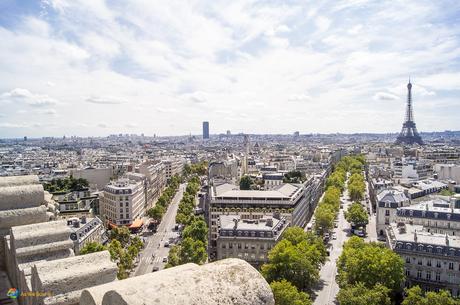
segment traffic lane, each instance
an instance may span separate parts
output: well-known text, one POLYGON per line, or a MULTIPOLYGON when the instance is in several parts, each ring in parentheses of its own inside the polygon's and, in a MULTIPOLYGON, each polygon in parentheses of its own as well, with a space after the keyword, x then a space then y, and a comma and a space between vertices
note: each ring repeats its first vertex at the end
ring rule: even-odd
POLYGON ((139 264, 136 271, 135 270, 135 275, 141 275, 152 271, 153 267, 152 266, 156 259, 160 255, 167 256, 169 252, 169 248, 165 251, 160 250, 164 244, 165 234, 172 231, 173 221, 175 224, 175 219, 177 212, 179 203, 183 195, 185 188, 185 184, 181 184, 178 191, 174 197, 157 229, 157 233, 153 235, 148 237, 147 245, 141 253, 139 260, 139 264))

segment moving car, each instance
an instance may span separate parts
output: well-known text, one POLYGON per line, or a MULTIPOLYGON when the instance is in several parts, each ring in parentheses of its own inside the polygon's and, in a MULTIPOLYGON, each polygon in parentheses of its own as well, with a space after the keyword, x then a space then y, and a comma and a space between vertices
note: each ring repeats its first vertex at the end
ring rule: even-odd
POLYGON ((332 239, 335 240, 337 239, 337 234, 335 233, 332 234, 332 239))
POLYGON ((167 263, 168 259, 167 257, 163 257, 163 262, 166 263, 167 263))
POLYGON ((159 267, 158 266, 154 266, 152 269, 152 273, 153 272, 159 271, 159 267))
POLYGON ((169 247, 169 242, 166 241, 164 244, 164 247, 169 247))

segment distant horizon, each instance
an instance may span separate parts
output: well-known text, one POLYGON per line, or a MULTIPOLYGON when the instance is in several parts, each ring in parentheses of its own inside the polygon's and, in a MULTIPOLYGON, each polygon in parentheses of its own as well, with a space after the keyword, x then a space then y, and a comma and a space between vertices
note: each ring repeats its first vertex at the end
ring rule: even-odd
MULTIPOLYGON (((23 140, 26 136, 28 140, 33 140, 46 138, 61 139, 65 136, 67 140, 67 138, 75 137, 78 138, 107 138, 111 136, 118 136, 121 134, 124 138, 126 135, 131 136, 137 136, 141 137, 143 133, 127 133, 123 132, 125 133, 110 134, 106 135, 94 136, 63 135, 59 136, 40 136, 30 137, 26 135, 24 136, 6 138, 0 137, 0 140, 23 140)), ((346 133, 342 132, 326 133, 305 133, 299 132, 299 136, 312 135, 312 136, 319 135, 380 135, 397 136, 400 132, 360 132, 346 133)), ((231 133, 230 136, 248 135, 259 136, 293 136, 294 132, 290 133, 248 133, 238 132, 236 133, 231 133)), ((151 138, 155 137, 157 138, 180 137, 201 137, 203 134, 191 134, 169 135, 149 135, 144 133, 144 137, 151 138)), ((423 131, 419 134, 446 133, 460 133, 460 130, 445 130, 443 131, 423 131)), ((225 132, 220 133, 210 133, 210 136, 227 136, 225 132)))

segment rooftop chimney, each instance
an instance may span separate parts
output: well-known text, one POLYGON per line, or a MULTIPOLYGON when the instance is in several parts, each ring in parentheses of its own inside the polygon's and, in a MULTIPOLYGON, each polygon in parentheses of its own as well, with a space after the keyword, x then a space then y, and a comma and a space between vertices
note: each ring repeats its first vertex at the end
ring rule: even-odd
POLYGON ((273 226, 273 219, 271 218, 267 218, 266 222, 266 226, 271 227, 273 226))
POLYGON ((234 218, 233 220, 234 224, 234 228, 232 229, 236 230, 238 225, 239 219, 238 218, 234 218))

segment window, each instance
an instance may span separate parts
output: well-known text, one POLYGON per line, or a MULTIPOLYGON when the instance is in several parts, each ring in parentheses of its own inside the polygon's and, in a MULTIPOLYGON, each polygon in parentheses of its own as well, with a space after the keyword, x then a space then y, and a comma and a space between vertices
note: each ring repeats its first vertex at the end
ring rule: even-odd
POLYGON ((449 270, 453 270, 454 268, 454 263, 453 262, 449 262, 449 270))
POLYGON ((408 277, 410 277, 410 270, 406 269, 405 271, 405 275, 408 277))
POLYGON ((385 216, 390 216, 390 210, 385 210, 385 216))
POLYGON ((410 263, 410 257, 406 257, 406 263, 410 263))
POLYGON ((233 243, 229 243, 229 249, 232 249, 233 247, 233 243))
POLYGON ((418 261, 418 265, 422 265, 422 259, 419 258, 418 261))
POLYGON ((125 202, 125 206, 128 207, 129 206, 129 202, 125 202))
POLYGON ((246 243, 244 249, 248 249, 249 245, 247 244, 246 243))
POLYGON ((440 281, 440 276, 441 276, 440 272, 436 272, 436 281, 440 282, 438 281, 440 281))
POLYGON ((438 268, 441 268, 441 262, 438 260, 436 264, 437 269, 438 268))
POLYGON ((431 271, 427 271, 426 274, 426 278, 427 280, 431 280, 431 271))
POLYGON ((119 203, 120 207, 123 207, 123 203, 121 202, 119 203))
POLYGON ((261 244, 260 247, 261 250, 264 250, 264 244, 261 244))
POLYGON ((432 266, 431 259, 427 259, 427 266, 432 266))
POLYGON ((242 247, 241 243, 238 243, 238 249, 241 249, 242 247))
POLYGON ((222 245, 222 249, 226 249, 226 244, 224 242, 222 245))
POLYGON ((421 270, 417 270, 417 278, 421 278, 422 276, 422 271, 421 270))

